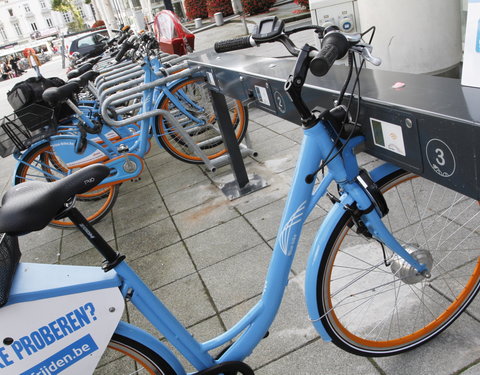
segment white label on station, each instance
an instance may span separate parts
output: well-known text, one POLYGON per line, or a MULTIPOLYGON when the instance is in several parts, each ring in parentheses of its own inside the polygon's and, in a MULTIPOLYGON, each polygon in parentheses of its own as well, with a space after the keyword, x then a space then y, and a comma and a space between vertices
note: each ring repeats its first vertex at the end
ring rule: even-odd
POLYGON ((375 145, 383 148, 400 155, 406 156, 405 146, 404 142, 402 129, 401 126, 384 121, 376 119, 371 118, 370 120, 373 137, 373 140, 375 145))
POLYGON ((206 73, 208 82, 213 86, 215 86, 215 82, 214 78, 213 73, 207 71, 206 73))
POLYGON ((265 105, 270 106, 271 104, 269 98, 268 93, 265 87, 254 85, 257 98, 259 101, 261 103, 265 105))

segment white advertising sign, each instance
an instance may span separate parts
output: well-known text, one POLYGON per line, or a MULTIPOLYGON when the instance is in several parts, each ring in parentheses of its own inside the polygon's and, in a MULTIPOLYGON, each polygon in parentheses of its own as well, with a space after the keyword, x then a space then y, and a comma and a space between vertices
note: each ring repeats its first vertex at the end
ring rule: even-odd
POLYGON ((9 305, 0 309, 0 371, 1 375, 65 375, 92 374, 111 337, 121 318, 124 308, 124 300, 118 288, 109 288, 9 305))

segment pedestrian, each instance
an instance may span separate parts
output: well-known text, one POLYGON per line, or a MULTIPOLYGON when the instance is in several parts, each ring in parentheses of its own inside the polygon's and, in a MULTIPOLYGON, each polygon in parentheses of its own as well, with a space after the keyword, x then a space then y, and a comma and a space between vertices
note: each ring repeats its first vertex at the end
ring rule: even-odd
POLYGON ((18 65, 18 61, 19 61, 18 57, 14 55, 11 59, 10 62, 10 64, 12 68, 15 73, 16 77, 20 76, 22 73, 21 69, 19 69, 18 65))
POLYGON ((40 68, 41 64, 40 60, 33 49, 29 49, 27 53, 28 53, 28 60, 30 67, 32 67, 35 71, 37 75, 37 77, 42 77, 41 73, 40 72, 40 68))

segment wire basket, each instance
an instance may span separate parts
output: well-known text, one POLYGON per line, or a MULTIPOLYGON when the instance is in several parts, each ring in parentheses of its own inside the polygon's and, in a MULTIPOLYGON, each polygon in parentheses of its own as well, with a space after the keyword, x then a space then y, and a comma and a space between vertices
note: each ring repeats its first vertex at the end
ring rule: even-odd
POLYGON ((21 254, 19 248, 18 237, 2 233, 0 235, 0 307, 4 305, 7 302, 11 285, 15 271, 20 259, 21 254))
POLYGON ((53 135, 56 131, 56 122, 53 109, 37 104, 36 103, 16 111, 10 115, 4 117, 0 123, 0 157, 6 157, 10 155, 17 149, 20 151, 24 150, 34 143, 53 135))

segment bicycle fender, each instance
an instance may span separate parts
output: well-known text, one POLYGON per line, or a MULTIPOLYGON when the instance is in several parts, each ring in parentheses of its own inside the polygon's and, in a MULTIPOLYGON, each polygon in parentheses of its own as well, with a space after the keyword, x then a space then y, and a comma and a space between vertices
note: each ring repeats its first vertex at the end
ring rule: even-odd
POLYGON ((25 163, 24 160, 27 154, 29 154, 29 151, 32 150, 38 146, 45 144, 49 142, 47 139, 45 139, 34 143, 26 150, 21 153, 17 150, 13 155, 15 159, 17 162, 15 166, 14 172, 12 175, 12 186, 16 185, 15 184, 15 179, 19 174, 18 168, 19 169, 21 165, 25 163))
MULTIPOLYGON (((316 236, 311 248, 307 264, 305 280, 305 295, 308 312, 313 325, 324 341, 330 342, 331 338, 323 326, 318 310, 317 299, 317 279, 321 260, 331 235, 337 223, 341 218, 345 212, 344 206, 353 203, 353 198, 346 194, 341 197, 340 203, 336 203, 329 212, 323 222, 316 236)), ((389 163, 384 163, 370 172, 372 178, 374 182, 379 180, 389 174, 401 168, 389 163)))
POLYGON ((147 332, 137 327, 123 321, 120 322, 115 331, 115 333, 129 338, 133 340, 137 341, 143 344, 153 351, 169 364, 173 368, 177 375, 185 375, 186 371, 173 353, 162 343, 156 338, 147 332))

